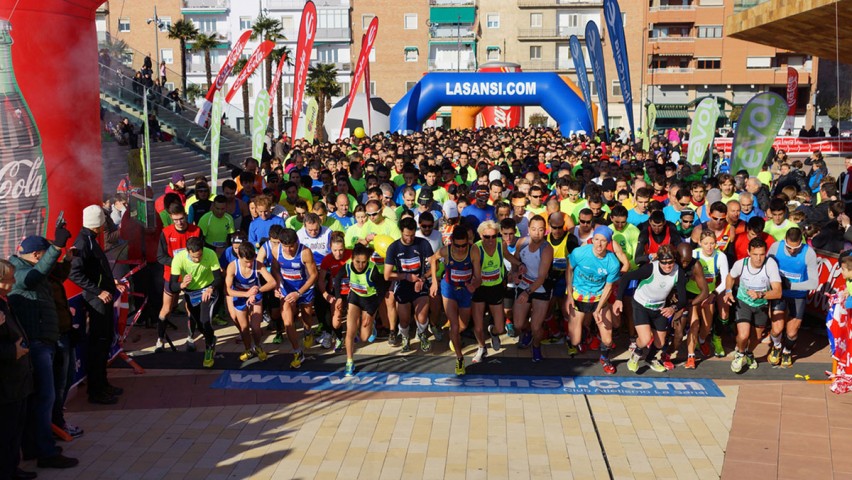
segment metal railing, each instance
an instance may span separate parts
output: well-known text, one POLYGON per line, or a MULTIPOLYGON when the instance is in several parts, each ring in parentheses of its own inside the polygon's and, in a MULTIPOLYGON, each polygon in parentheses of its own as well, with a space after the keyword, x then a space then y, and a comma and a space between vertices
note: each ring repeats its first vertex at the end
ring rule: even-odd
POLYGON ((546 61, 532 61, 522 63, 522 69, 525 71, 571 71, 575 70, 574 66, 572 62, 546 61))
POLYGON ((769 0, 734 0, 734 12, 737 12, 751 8, 763 3, 767 2, 769 0))
POLYGON ((474 37, 476 33, 472 26, 464 26, 460 27, 456 26, 433 26, 429 28, 430 38, 467 38, 474 37))
POLYGON ((673 42, 671 43, 678 42, 694 42, 696 37, 688 36, 670 36, 668 37, 653 37, 649 38, 649 42, 659 42, 664 43, 673 42))
POLYGON ((529 7, 563 7, 580 6, 599 7, 603 5, 603 0, 518 0, 518 7, 522 8, 529 7))
POLYGON ((352 31, 348 28, 317 28, 316 33, 316 40, 319 41, 339 40, 348 41, 352 39, 352 31))
POLYGON ((182 0, 182 9, 226 9, 230 8, 230 0, 182 0))
POLYGON ((518 29, 518 39, 546 39, 550 38, 555 39, 566 39, 575 34, 579 38, 583 38, 585 34, 585 27, 575 27, 540 28, 518 29))
POLYGON ((661 5, 659 6, 650 7, 649 12, 670 11, 692 11, 696 10, 696 5, 661 5))
POLYGON ((455 71, 459 70, 464 71, 476 70, 476 61, 461 62, 460 69, 458 64, 454 61, 446 62, 433 60, 429 60, 428 65, 429 71, 455 71))
POLYGON ((432 6, 442 7, 443 6, 451 7, 460 6, 475 6, 475 0, 429 0, 429 5, 432 6))
POLYGON ((667 68, 660 68, 648 69, 648 73, 658 74, 663 73, 663 74, 668 73, 694 73, 694 68, 665 67, 667 68))

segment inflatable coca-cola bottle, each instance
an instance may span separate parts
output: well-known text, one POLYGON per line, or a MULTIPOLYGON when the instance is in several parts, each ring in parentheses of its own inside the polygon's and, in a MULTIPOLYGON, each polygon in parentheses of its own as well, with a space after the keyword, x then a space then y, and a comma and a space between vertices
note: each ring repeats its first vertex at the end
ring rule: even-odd
POLYGON ((8 20, 0 19, 0 254, 4 259, 11 255, 23 237, 30 235, 45 235, 45 210, 47 206, 46 176, 40 138, 37 127, 17 83, 13 69, 11 49, 12 44, 11 26, 8 20))

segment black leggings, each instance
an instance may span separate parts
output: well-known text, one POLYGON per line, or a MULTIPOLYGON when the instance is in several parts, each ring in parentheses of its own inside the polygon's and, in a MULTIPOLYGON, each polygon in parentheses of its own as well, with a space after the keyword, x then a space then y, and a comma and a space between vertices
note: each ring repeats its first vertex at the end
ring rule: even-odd
POLYGON ((204 337, 206 348, 214 348, 216 343, 216 339, 211 322, 215 309, 218 298, 218 294, 214 291, 211 297, 208 301, 203 301, 196 305, 192 305, 189 293, 185 293, 184 299, 189 308, 191 329, 200 331, 204 337))

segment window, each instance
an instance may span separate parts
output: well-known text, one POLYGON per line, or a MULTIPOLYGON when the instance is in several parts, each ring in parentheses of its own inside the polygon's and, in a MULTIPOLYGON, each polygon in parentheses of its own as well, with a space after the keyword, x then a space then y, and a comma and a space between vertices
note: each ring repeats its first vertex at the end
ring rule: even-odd
POLYGON ((488 61, 495 61, 500 60, 500 47, 496 46, 488 46, 486 49, 486 57, 488 61))
POLYGON ((294 29, 294 18, 291 16, 282 16, 280 19, 282 27, 283 32, 288 39, 293 38, 297 38, 298 33, 294 29))
POLYGON ((160 23, 160 31, 163 32, 167 32, 169 28, 170 28, 172 24, 172 20, 170 16, 165 16, 167 17, 159 17, 160 23))
POLYGON ((118 31, 121 32, 130 32, 130 19, 128 18, 120 18, 118 24, 118 31))
POLYGON ((406 92, 414 88, 417 83, 416 81, 406 81, 405 84, 405 88, 406 92))
POLYGON ((197 19, 193 20, 193 23, 197 24, 198 30, 202 33, 211 34, 217 32, 217 23, 216 19, 211 19, 208 18, 204 19, 197 19))
POLYGON ((716 26, 698 26, 698 38, 722 38, 722 28, 721 24, 716 26))
POLYGON ((416 30, 417 28, 418 14, 404 14, 404 29, 409 29, 416 30))
MULTIPOLYGON (((329 10, 320 10, 318 14, 318 22, 317 29, 348 29, 349 25, 349 21, 348 10, 340 9, 331 9, 329 10)), ((369 26, 369 22, 367 22, 367 26, 369 26)))
POLYGON ((174 64, 173 50, 171 49, 161 49, 161 60, 167 64, 174 64))
POLYGON ((174 90, 175 89, 175 85, 174 82, 166 82, 163 89, 169 92, 174 90))
POLYGON ((530 16, 530 27, 533 28, 541 28, 543 24, 543 14, 541 13, 531 13, 530 16))
POLYGON ((771 68, 772 61, 772 57, 747 57, 747 63, 746 67, 749 69, 767 68, 771 68))
POLYGON ((408 62, 417 62, 419 59, 419 53, 417 47, 405 47, 404 51, 405 61, 408 62))
POLYGON ((345 96, 349 95, 350 89, 350 83, 348 82, 339 82, 340 88, 340 93, 341 97, 345 97, 345 96))
POLYGON ((622 96, 622 92, 620 82, 619 80, 612 80, 612 84, 611 90, 612 96, 616 96, 620 97, 622 96))
POLYGON ((375 81, 371 81, 370 84, 370 94, 371 96, 375 96, 376 94, 376 83, 375 81))
POLYGON ((249 30, 252 29, 253 24, 252 19, 252 17, 245 16, 241 16, 240 18, 239 16, 239 27, 241 31, 249 30))
POLYGON ((666 60, 662 58, 654 58, 651 60, 650 67, 652 69, 662 69, 667 67, 667 60, 666 60))
POLYGON ((699 69, 717 70, 721 68, 721 60, 718 58, 702 58, 697 60, 696 66, 698 70, 699 69))
POLYGON ((361 20, 362 26, 362 30, 367 30, 372 20, 375 16, 374 14, 363 14, 361 20))
POLYGON ((540 61, 541 59, 541 46, 530 46, 529 55, 530 53, 530 60, 540 61))
POLYGON ((368 60, 371 64, 372 63, 376 62, 376 47, 374 46, 371 50, 369 56, 368 55, 368 60))
POLYGON ((700 0, 700 5, 703 6, 724 6, 724 0, 700 0))
POLYGON ((493 29, 500 28, 500 18, 499 13, 490 13, 486 15, 486 28, 493 29))

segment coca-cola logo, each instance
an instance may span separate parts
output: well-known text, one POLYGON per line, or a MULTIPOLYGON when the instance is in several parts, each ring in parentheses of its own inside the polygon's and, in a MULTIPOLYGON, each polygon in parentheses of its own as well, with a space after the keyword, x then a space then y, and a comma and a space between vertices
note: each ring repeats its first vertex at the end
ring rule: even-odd
POLYGON ((820 285, 818 288, 809 292, 807 303, 813 308, 821 313, 825 313, 828 311, 830 300, 828 295, 834 293, 838 290, 842 289, 842 282, 838 282, 842 272, 840 267, 840 263, 836 260, 821 256, 817 256, 820 285))
POLYGON ((797 74, 788 74, 787 89, 787 102, 789 108, 796 104, 796 100, 798 83, 797 74))
POLYGON ((312 40, 315 34, 315 23, 316 19, 315 15, 313 11, 308 11, 305 8, 305 18, 304 25, 306 29, 306 34, 305 39, 308 41, 312 40))
POLYGON ((35 197, 41 194, 44 183, 44 179, 42 175, 43 157, 38 157, 35 161, 27 160, 22 160, 12 161, 5 164, 0 169, 0 200, 4 200, 8 198, 14 199, 35 197))

